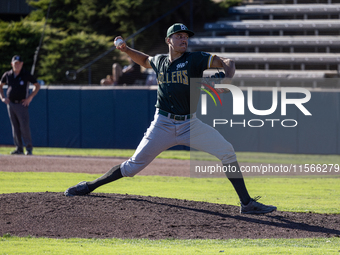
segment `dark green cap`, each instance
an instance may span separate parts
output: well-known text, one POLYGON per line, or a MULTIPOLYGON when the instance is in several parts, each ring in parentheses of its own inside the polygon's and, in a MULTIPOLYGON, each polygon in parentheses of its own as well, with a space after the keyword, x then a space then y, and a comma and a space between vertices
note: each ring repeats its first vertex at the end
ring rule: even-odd
POLYGON ((189 37, 193 36, 194 34, 194 32, 190 31, 184 24, 178 23, 176 23, 174 24, 168 28, 167 33, 167 37, 168 37, 175 33, 180 32, 184 32, 188 33, 189 37))

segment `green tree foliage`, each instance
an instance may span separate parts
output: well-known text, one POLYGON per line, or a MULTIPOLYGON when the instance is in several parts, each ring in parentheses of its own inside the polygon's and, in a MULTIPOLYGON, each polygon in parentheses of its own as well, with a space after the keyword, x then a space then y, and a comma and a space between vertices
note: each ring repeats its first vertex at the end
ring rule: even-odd
MULTIPOLYGON (((184 2, 183 0, 164 0, 160 1, 148 0, 53 0, 51 6, 48 23, 52 26, 62 29, 70 34, 81 32, 81 31, 92 32, 108 36, 115 36, 120 35, 126 37, 152 22, 184 2)), ((215 20, 219 17, 226 15, 226 7, 230 5, 229 2, 234 4, 241 0, 227 0, 223 1, 218 4, 210 0, 193 0, 193 24, 191 24, 191 6, 189 1, 172 13, 135 38, 137 48, 144 51, 149 51, 154 49, 155 43, 164 42, 166 30, 172 23, 181 22, 186 24, 196 31, 202 30, 204 23, 215 20)), ((50 0, 29 0, 29 4, 38 9, 31 14, 29 19, 35 21, 39 21, 44 18, 47 11, 50 0)))
MULTIPOLYGON (((84 32, 71 35, 66 35, 62 33, 59 34, 60 39, 55 39, 45 44, 43 48, 45 57, 41 60, 39 65, 41 78, 47 81, 54 81, 54 83, 65 84, 70 83, 70 81, 66 79, 65 73, 69 70, 76 70, 92 60, 93 56, 97 56, 108 49, 111 44, 111 38, 95 34, 88 34, 84 32)), ((100 64, 104 64, 109 67, 105 72, 111 73, 111 65, 105 62, 105 58, 94 64, 91 68, 94 73, 93 75, 97 82, 90 81, 98 84, 101 78, 106 77, 101 75, 97 75, 98 71, 102 69, 100 64)), ((88 77, 84 72, 79 74, 76 81, 71 83, 83 84, 88 84, 88 77)))
MULTIPOLYGON (((55 27, 66 31, 69 30, 73 30, 74 27, 77 26, 77 20, 75 16, 77 10, 77 6, 82 4, 80 0, 52 0, 49 15, 48 23, 51 27, 55 27)), ((33 7, 37 8, 34 12, 33 10, 29 16, 25 18, 33 21, 39 21, 43 20, 46 16, 50 2, 50 0, 28 0, 27 3, 33 7)))
MULTIPOLYGON (((46 84, 60 84, 71 83, 66 79, 65 72, 69 70, 77 69, 92 60, 93 56, 97 56, 104 52, 111 46, 112 38, 94 33, 90 34, 83 32, 70 35, 64 31, 47 26, 45 32, 44 43, 39 55, 35 74, 39 79, 44 80, 46 84)), ((22 21, 8 23, 4 22, 0 22, 0 50, 2 58, 0 61, 1 74, 11 68, 10 64, 12 56, 17 54, 22 56, 24 63, 24 68, 30 70, 33 63, 33 59, 43 30, 44 22, 35 22, 23 20, 22 21)), ((113 57, 118 55, 117 51, 111 54, 91 67, 94 72, 92 82, 98 84, 100 79, 106 76, 106 74, 111 72, 111 62, 113 57), (104 68, 97 66, 104 63, 109 68, 104 68), (108 63, 108 57, 110 58, 108 63)), ((82 73, 77 80, 72 82, 78 84, 88 84, 88 78, 86 74, 82 73)))
POLYGON ((26 22, 22 21, 18 22, 11 22, 9 23, 0 21, 0 53, 1 51, 0 68, 1 74, 12 68, 10 64, 12 56, 17 55, 15 54, 21 55, 24 60, 24 67, 29 70, 33 62, 33 56, 39 41, 40 36, 41 32, 39 28, 41 27, 41 22, 36 23, 32 22, 26 22))

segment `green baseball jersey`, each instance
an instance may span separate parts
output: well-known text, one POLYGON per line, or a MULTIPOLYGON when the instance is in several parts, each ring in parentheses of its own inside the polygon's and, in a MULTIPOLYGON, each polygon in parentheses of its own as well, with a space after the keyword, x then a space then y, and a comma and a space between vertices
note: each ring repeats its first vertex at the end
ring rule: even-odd
POLYGON ((190 78, 201 78, 204 70, 209 69, 213 59, 213 55, 205 52, 185 52, 182 56, 171 63, 168 54, 157 55, 149 58, 150 63, 157 76, 158 86, 156 107, 167 112, 179 115, 185 115, 196 111, 200 93, 200 84, 190 84, 190 78), (190 98, 190 92, 191 94, 191 101, 190 98))

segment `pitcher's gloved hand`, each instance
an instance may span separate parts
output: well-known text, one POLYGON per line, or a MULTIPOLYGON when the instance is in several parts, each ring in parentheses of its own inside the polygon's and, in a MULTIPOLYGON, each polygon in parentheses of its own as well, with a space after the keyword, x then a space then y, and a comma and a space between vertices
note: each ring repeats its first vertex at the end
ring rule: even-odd
MULTIPOLYGON (((224 84, 225 80, 224 77, 225 79, 225 73, 223 72, 218 72, 211 76, 214 80, 214 84, 222 84, 220 83, 224 84)), ((223 88, 215 88, 215 90, 219 93, 226 93, 230 92, 230 90, 223 88)), ((229 85, 229 81, 228 79, 228 83, 229 85)))
POLYGON ((213 78, 218 78, 216 79, 221 78, 219 79, 225 78, 225 73, 223 72, 219 72, 217 73, 216 73, 210 77, 213 78))

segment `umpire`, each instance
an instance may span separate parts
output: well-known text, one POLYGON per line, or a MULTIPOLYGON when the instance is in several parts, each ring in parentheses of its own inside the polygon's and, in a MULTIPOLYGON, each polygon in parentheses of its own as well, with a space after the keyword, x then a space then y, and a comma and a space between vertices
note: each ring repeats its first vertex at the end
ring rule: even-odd
POLYGON ((37 81, 36 78, 23 68, 23 61, 21 57, 17 55, 14 55, 11 62, 12 69, 4 73, 0 82, 0 100, 7 105, 8 112, 11 123, 14 143, 17 149, 10 153, 13 154, 24 154, 23 148, 25 144, 26 147, 26 155, 32 155, 32 151, 33 149, 31 135, 29 124, 29 114, 28 107, 34 96, 38 93, 40 86, 37 81), (31 94, 29 94, 29 86, 31 82, 34 87, 31 94), (9 85, 5 96, 3 88, 5 84, 9 85))

